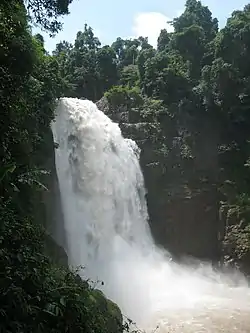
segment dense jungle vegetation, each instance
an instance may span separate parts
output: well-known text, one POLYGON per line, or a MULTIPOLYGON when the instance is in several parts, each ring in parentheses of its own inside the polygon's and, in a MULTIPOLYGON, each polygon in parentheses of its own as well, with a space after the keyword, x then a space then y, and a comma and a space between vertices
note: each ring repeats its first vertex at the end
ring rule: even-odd
MULTIPOLYGON (((31 23, 35 22, 54 35, 61 28, 60 17, 68 13, 71 0, 26 1, 18 0, 3 0, 0 4, 0 104, 1 108, 0 127, 1 146, 0 187, 0 208, 1 212, 0 235, 0 332, 118 332, 121 321, 119 310, 85 282, 81 282, 75 273, 54 264, 45 253, 44 242, 46 235, 41 224, 37 223, 37 202, 42 191, 48 191, 46 184, 50 171, 47 162, 52 150, 50 124, 53 119, 56 98, 62 96, 83 97, 97 102, 104 94, 112 105, 126 104, 137 110, 144 122, 153 123, 157 129, 156 146, 161 185, 159 196, 165 200, 167 209, 173 211, 176 204, 184 206, 187 201, 194 203, 193 210, 210 211, 213 218, 208 221, 216 232, 219 244, 216 248, 216 260, 232 261, 242 267, 250 267, 250 68, 250 5, 232 14, 224 28, 219 30, 217 20, 206 6, 195 0, 187 0, 185 10, 181 16, 173 20, 174 32, 161 31, 156 49, 149 45, 147 38, 141 37, 131 40, 119 38, 110 45, 102 46, 91 27, 86 25, 77 33, 74 43, 63 41, 57 45, 51 56, 46 51, 42 35, 32 35, 31 23)), ((193 233, 200 228, 198 222, 189 231, 193 233)), ((179 227, 186 230, 185 219, 181 218, 182 223, 179 227)), ((158 240, 168 245, 169 240, 158 240)))

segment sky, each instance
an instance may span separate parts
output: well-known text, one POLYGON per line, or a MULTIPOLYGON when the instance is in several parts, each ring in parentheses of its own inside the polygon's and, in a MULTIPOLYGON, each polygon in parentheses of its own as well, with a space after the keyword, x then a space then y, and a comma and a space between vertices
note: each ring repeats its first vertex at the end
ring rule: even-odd
MULTIPOLYGON (((59 32, 54 38, 50 38, 47 34, 36 28, 33 28, 33 33, 40 33, 44 36, 46 49, 50 52, 55 49, 55 45, 62 40, 66 40, 73 43, 77 32, 84 29, 85 22, 92 27, 95 34, 100 40, 103 45, 110 44, 118 37, 127 38, 135 38, 141 36, 148 37, 151 45, 156 46, 157 40, 161 29, 166 28, 170 32, 172 28, 167 22, 173 18, 178 16, 183 12, 186 0, 115 0, 74 0, 69 8, 70 14, 62 18, 63 26, 63 31, 59 32)), ((225 25, 227 19, 234 10, 243 8, 250 0, 203 0, 202 3, 210 8, 214 17, 218 18, 221 28, 225 25)))

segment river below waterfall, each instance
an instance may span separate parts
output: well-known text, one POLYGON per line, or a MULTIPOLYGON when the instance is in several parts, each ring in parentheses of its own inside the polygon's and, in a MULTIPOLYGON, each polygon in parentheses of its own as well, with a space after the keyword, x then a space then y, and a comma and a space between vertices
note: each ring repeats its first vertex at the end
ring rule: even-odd
POLYGON ((56 120, 52 125, 54 140, 60 145, 56 152, 56 165, 62 200, 70 265, 84 265, 81 273, 82 277, 103 281, 103 285, 97 285, 107 296, 118 304, 125 315, 136 321, 138 327, 150 333, 157 328, 157 332, 207 332, 211 333, 224 332, 228 333, 235 332, 245 333, 250 331, 250 291, 247 280, 239 273, 225 274, 214 271, 209 265, 201 264, 197 269, 172 263, 170 254, 155 245, 149 228, 143 176, 139 164, 139 150, 134 141, 123 138, 118 125, 114 123, 90 101, 70 98, 64 98, 59 101, 56 113, 56 120))

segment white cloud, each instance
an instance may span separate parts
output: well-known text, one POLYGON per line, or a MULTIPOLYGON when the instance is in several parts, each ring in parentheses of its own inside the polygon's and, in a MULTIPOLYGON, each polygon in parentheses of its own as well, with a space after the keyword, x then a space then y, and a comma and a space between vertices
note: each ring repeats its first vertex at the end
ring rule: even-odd
POLYGON ((134 19, 134 23, 132 29, 133 33, 135 37, 136 38, 140 36, 147 37, 150 44, 156 47, 158 38, 161 30, 165 28, 169 32, 173 32, 173 28, 170 24, 166 23, 171 20, 170 18, 159 12, 143 12, 137 14, 134 19))

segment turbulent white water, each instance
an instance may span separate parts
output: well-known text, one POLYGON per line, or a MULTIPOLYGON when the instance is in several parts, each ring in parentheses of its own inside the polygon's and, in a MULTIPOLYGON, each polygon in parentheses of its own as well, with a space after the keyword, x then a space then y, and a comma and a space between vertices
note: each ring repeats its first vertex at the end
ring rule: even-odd
POLYGON ((203 265, 197 270, 172 263, 169 256, 155 246, 148 227, 144 183, 138 160, 139 151, 135 143, 122 137, 119 127, 101 112, 92 102, 69 98, 62 98, 58 104, 56 122, 52 124, 55 143, 59 144, 56 154, 56 162, 65 219, 69 258, 71 265, 84 265, 83 276, 104 282, 102 288, 106 295, 119 305, 124 314, 136 321, 139 326, 149 332, 159 326, 158 332, 250 332, 250 291, 246 281, 240 275, 232 277, 216 273, 208 266, 203 265))

